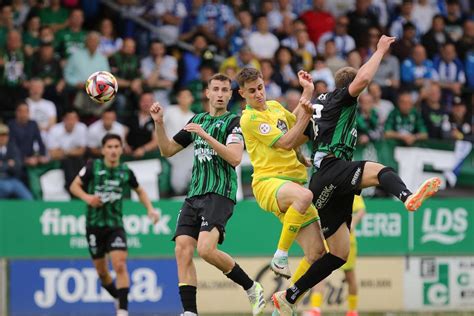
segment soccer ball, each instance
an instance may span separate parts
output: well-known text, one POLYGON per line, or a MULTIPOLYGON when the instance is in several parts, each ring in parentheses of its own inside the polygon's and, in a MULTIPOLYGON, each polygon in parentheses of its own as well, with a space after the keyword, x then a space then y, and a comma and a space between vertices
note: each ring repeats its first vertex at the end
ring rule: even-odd
POLYGON ((116 78, 110 73, 106 71, 99 71, 90 75, 86 82, 85 88, 86 92, 92 100, 100 104, 102 104, 112 100, 115 96, 118 90, 118 86, 116 78))

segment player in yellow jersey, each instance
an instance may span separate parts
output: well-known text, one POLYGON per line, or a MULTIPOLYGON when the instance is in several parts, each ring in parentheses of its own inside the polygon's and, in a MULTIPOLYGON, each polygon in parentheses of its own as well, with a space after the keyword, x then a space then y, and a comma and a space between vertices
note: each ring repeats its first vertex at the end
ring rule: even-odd
POLYGON ((303 71, 298 72, 299 81, 304 90, 298 106, 294 113, 288 112, 278 101, 267 101, 264 83, 261 72, 252 68, 245 68, 238 73, 237 78, 240 93, 247 103, 246 108, 243 112, 240 123, 251 162, 254 168, 252 187, 256 200, 261 208, 272 213, 279 218, 283 226, 277 249, 270 265, 271 269, 277 274, 287 278, 292 277, 288 264, 288 251, 295 239, 301 245, 306 257, 301 261, 293 277, 294 282, 306 271, 310 265, 325 252, 317 212, 312 202, 312 193, 302 185, 307 181, 307 173, 305 165, 298 160, 296 148, 303 143, 304 138, 303 133, 313 113, 310 102, 314 89, 311 76, 303 71))
MULTIPOLYGON (((348 304, 348 310, 345 316, 358 316, 357 308, 358 306, 358 290, 355 270, 355 266, 357 254, 357 243, 355 229, 358 224, 366 212, 366 207, 362 196, 354 195, 350 240, 350 252, 346 263, 341 268, 344 272, 346 281, 348 285, 348 296, 347 300, 348 304)), ((311 296, 311 310, 303 314, 306 316, 321 316, 322 314, 320 308, 322 304, 323 293, 325 282, 323 281, 314 286, 311 296)))

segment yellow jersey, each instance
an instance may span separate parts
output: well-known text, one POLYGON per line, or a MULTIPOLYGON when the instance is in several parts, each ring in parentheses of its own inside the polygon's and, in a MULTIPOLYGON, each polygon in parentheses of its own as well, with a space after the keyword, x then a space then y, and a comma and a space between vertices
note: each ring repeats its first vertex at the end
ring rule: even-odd
POLYGON ((355 195, 354 194, 353 206, 352 210, 354 214, 355 213, 362 209, 366 209, 366 206, 363 198, 361 197, 363 196, 355 195))
POLYGON ((296 121, 295 115, 287 110, 277 101, 266 101, 267 109, 263 111, 256 110, 247 105, 246 109, 243 112, 240 123, 246 146, 252 164, 254 168, 253 180, 264 180, 270 178, 278 178, 303 183, 307 183, 307 172, 306 168, 302 163, 298 161, 295 150, 286 150, 274 147, 273 146, 289 129, 293 127, 296 121))

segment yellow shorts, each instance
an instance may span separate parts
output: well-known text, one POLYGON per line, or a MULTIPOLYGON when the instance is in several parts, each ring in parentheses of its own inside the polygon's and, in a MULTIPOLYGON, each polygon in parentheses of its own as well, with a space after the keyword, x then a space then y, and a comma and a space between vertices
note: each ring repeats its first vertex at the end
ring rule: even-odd
MULTIPOLYGON (((276 178, 270 178, 265 180, 257 181, 253 181, 252 186, 254 195, 259 206, 264 210, 272 213, 283 223, 285 213, 281 211, 278 205, 277 198, 277 194, 279 189, 286 183, 292 181, 276 178)), ((305 214, 306 218, 302 227, 305 227, 314 222, 320 219, 319 218, 316 208, 312 205, 309 209, 305 214)))
POLYGON ((347 261, 341 268, 342 270, 347 271, 353 270, 355 267, 356 260, 357 254, 357 241, 354 232, 352 232, 350 236, 350 250, 349 255, 347 261))

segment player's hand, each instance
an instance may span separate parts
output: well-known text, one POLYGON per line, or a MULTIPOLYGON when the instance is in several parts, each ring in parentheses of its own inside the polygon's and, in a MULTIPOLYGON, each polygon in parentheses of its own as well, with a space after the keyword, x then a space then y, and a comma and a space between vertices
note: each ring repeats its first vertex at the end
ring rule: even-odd
POLYGON ((301 70, 298 73, 298 77, 299 83, 303 88, 304 89, 310 89, 314 90, 314 86, 313 79, 310 73, 309 73, 305 71, 301 70))
POLYGON ((95 195, 89 195, 85 198, 85 202, 92 207, 95 208, 102 206, 102 203, 99 196, 95 195))
POLYGON ((155 224, 159 221, 160 217, 160 213, 154 209, 152 208, 147 210, 147 214, 148 218, 152 221, 153 224, 155 224))
POLYGON ((163 124, 163 108, 160 104, 159 102, 154 102, 150 108, 150 114, 151 116, 154 121, 155 122, 159 124, 163 124))
POLYGON ((396 38, 397 37, 389 37, 385 35, 382 35, 377 44, 377 50, 379 50, 383 53, 385 54, 389 49, 391 44, 395 42, 396 38))
POLYGON ((193 123, 188 123, 183 129, 189 132, 194 133, 201 137, 202 139, 206 139, 208 135, 202 128, 199 124, 193 123))
POLYGON ((313 113, 313 109, 312 105, 310 101, 302 97, 303 98, 300 98, 298 106, 299 106, 303 109, 304 113, 308 115, 312 115, 313 113))

